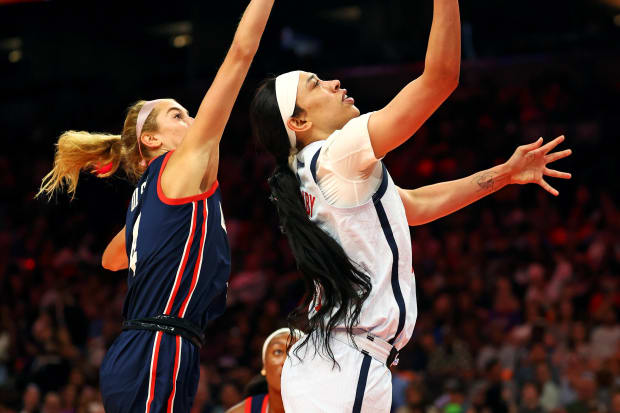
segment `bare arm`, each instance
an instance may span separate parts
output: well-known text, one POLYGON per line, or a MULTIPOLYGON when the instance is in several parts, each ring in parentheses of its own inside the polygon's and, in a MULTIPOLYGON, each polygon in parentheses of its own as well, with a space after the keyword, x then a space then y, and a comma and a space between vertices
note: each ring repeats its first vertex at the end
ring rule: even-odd
POLYGON ((106 270, 117 271, 128 268, 128 258, 126 253, 125 238, 125 234, 126 228, 124 227, 109 243, 104 252, 102 258, 102 265, 106 270))
POLYGON ((412 190, 398 189, 405 208, 408 222, 410 226, 422 225, 450 214, 512 183, 524 184, 529 183, 536 183, 552 194, 556 196, 560 193, 544 180, 543 175, 570 180, 571 174, 546 168, 546 164, 570 155, 571 149, 548 154, 552 149, 565 139, 561 136, 541 147, 542 139, 528 145, 520 146, 506 163, 461 179, 439 183, 412 190))
POLYGON ((374 151, 377 158, 383 157, 411 137, 454 90, 457 86, 460 72, 460 54, 461 42, 460 33, 461 29, 458 0, 434 0, 434 11, 432 24, 425 61, 425 68, 422 75, 407 85, 386 107, 372 114, 370 118, 368 127, 374 151))
POLYGON ((256 53, 272 7, 275 0, 251 0, 242 17, 229 50, 213 82, 202 101, 195 119, 182 143, 172 156, 166 168, 162 182, 168 196, 185 196, 197 194, 209 188, 216 179, 219 160, 219 143, 236 99, 256 53))

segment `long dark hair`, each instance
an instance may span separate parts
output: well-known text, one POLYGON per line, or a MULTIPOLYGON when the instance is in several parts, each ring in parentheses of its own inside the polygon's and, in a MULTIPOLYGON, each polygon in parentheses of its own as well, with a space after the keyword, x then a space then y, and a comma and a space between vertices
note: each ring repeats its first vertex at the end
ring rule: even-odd
MULTIPOLYGON (((348 334, 352 336, 352 329, 358 322, 363 303, 369 295, 372 287, 370 277, 351 261, 339 243, 309 219, 302 199, 298 177, 290 168, 288 164, 290 145, 278 106, 275 89, 275 78, 269 78, 261 83, 251 104, 250 114, 253 131, 258 140, 275 158, 277 165, 274 172, 268 180, 271 191, 271 198, 278 212, 281 228, 287 237, 294 256, 305 283, 305 295, 300 305, 291 312, 288 317, 289 328, 296 328, 308 333, 296 349, 295 354, 311 339, 315 348, 328 356, 338 366, 329 343, 332 331, 337 326, 343 324, 348 334), (317 300, 320 293, 320 305, 317 312, 310 319, 308 315, 308 307, 317 300)), ((293 117, 303 113, 303 109, 296 105, 293 117)))

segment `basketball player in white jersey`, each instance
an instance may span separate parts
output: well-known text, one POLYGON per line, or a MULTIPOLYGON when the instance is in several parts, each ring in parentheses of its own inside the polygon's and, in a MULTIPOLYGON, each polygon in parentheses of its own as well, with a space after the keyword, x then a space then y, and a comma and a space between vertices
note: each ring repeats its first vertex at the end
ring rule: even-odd
POLYGON ((465 178, 410 190, 401 189, 394 184, 381 159, 412 136, 457 86, 460 68, 460 24, 458 0, 434 0, 434 15, 423 74, 409 84, 383 109, 362 116, 338 80, 324 81, 314 74, 302 71, 290 72, 264 82, 258 90, 251 107, 252 126, 257 137, 275 157, 278 166, 269 180, 273 200, 299 268, 306 282, 306 299, 291 315, 291 325, 307 332, 291 349, 283 370, 281 388, 285 411, 294 413, 389 412, 391 405, 391 375, 388 367, 396 361, 398 352, 411 337, 417 315, 417 308, 409 226, 421 225, 449 214, 509 184, 537 183, 555 196, 559 193, 545 182, 543 175, 568 179, 570 174, 548 169, 546 164, 570 155, 570 150, 550 153, 564 138, 560 137, 542 146, 542 138, 531 144, 519 147, 507 162, 465 178))

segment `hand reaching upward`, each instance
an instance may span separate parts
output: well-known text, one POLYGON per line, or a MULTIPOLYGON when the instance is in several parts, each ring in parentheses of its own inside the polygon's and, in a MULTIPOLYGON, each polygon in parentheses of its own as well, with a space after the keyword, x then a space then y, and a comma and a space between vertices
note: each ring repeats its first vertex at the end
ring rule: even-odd
POLYGON ((542 137, 533 143, 527 145, 519 146, 511 157, 506 163, 510 172, 510 183, 521 184, 536 183, 556 197, 560 193, 545 181, 544 176, 565 179, 570 179, 572 174, 548 168, 547 164, 571 155, 572 151, 569 149, 557 152, 551 152, 557 145, 564 141, 564 136, 562 135, 542 146, 543 141, 542 137))

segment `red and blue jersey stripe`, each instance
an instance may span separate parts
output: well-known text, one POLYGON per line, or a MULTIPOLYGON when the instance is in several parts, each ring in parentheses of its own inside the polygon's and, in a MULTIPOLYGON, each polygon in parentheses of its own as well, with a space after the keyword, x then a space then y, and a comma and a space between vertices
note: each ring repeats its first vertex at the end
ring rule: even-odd
MULTIPOLYGON (((129 259, 128 290, 123 309, 124 319, 139 319, 164 314, 187 319, 204 329, 207 322, 222 314, 225 309, 227 283, 230 271, 230 252, 221 205, 221 195, 217 180, 207 192, 196 196, 179 199, 166 198, 161 186, 161 175, 172 153, 168 152, 152 161, 137 186, 128 209, 126 220, 126 246, 129 259)), ((173 412, 177 395, 177 379, 184 359, 196 357, 197 350, 179 336, 166 338, 165 333, 157 332, 153 334, 147 392, 144 409, 146 413, 166 407, 166 412, 173 412), (163 339, 174 340, 175 356, 165 355, 166 362, 162 364, 160 350, 163 339), (162 372, 157 369, 166 369, 165 375, 170 377, 171 384, 165 389, 156 389, 162 372), (159 400, 164 390, 167 400, 159 400)))

